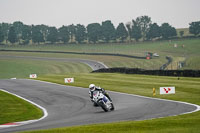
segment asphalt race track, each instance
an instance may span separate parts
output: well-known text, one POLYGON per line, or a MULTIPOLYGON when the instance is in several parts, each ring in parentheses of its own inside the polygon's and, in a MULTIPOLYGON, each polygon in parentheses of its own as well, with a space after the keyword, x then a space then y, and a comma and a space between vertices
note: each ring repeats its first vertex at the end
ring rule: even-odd
POLYGON ((0 128, 0 133, 4 133, 29 130, 33 130, 54 128, 70 126, 77 125, 81 125, 97 123, 104 123, 120 121, 129 120, 142 120, 163 117, 182 114, 182 113, 191 112, 197 109, 196 106, 183 103, 153 99, 137 96, 119 93, 113 92, 109 93, 114 103, 116 110, 112 112, 105 113, 101 108, 97 107, 93 107, 89 97, 87 88, 74 87, 54 84, 32 80, 20 79, 15 80, 0 80, 0 88, 16 94, 36 103, 45 108, 48 112, 48 116, 42 120, 37 122, 25 125, 15 127, 5 128, 0 128))

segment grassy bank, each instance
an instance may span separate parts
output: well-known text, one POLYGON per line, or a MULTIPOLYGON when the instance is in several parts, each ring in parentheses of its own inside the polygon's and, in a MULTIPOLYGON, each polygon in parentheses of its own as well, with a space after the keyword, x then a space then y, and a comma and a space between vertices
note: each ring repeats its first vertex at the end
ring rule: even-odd
POLYGON ((78 73, 89 72, 93 70, 88 66, 86 64, 69 62, 54 61, 42 60, 21 59, 12 59, 0 58, 0 79, 4 79, 16 77, 17 78, 28 78, 30 74, 44 75, 47 74, 51 73, 52 74, 59 74, 74 73, 78 73))
POLYGON ((0 49, 15 50, 29 50, 48 51, 58 51, 71 52, 90 53, 109 53, 122 54, 144 56, 145 52, 156 52, 162 54, 168 52, 166 53, 177 55, 177 54, 181 54, 185 52, 188 54, 196 52, 198 52, 197 47, 199 48, 200 46, 198 45, 200 41, 200 39, 182 39, 178 40, 173 40, 150 42, 129 43, 117 44, 74 44, 60 45, 62 44, 48 45, 44 44, 38 45, 0 45, 0 49), (176 48, 174 48, 174 44, 178 44, 176 48), (184 48, 182 47, 184 44, 184 48))
POLYGON ((41 118, 43 116, 43 112, 39 109, 33 105, 17 97, 2 91, 0 91, 0 124, 3 124, 13 122, 29 120, 41 118))
MULTIPOLYGON (((59 75, 56 76, 54 75, 43 76, 38 79, 42 80, 63 84, 63 79, 70 76, 75 78, 75 83, 69 85, 75 86, 88 87, 88 83, 94 83, 108 90, 117 91, 126 93, 135 94, 152 97, 152 88, 155 87, 157 95, 154 97, 161 98, 188 102, 200 105, 200 96, 199 98, 200 90, 200 78, 182 78, 179 80, 175 77, 167 77, 136 75, 114 74, 98 74, 81 74, 59 75), (162 86, 176 86, 176 95, 158 95, 159 91, 158 89, 162 86)), ((63 128, 37 131, 29 132, 27 133, 65 133, 63 132, 77 133, 81 132, 88 133, 98 133, 103 132, 116 133, 127 132, 125 133, 140 132, 144 133, 155 132, 181 132, 185 133, 194 132, 200 132, 199 128, 200 120, 200 112, 178 116, 169 117, 157 119, 141 121, 135 121, 119 122, 107 124, 97 124, 85 126, 79 126, 63 128)))
MULTIPOLYGON (((39 45, 11 45, 13 46, 2 45, 1 44, 0 49, 15 50, 29 50, 50 51, 60 51, 69 52, 90 53, 107 53, 122 54, 140 56, 145 56, 145 52, 150 52, 159 54, 161 58, 157 59, 157 61, 154 60, 148 61, 147 60, 148 64, 154 64, 158 65, 160 61, 164 64, 166 60, 163 62, 165 56, 170 56, 176 59, 181 58, 183 58, 186 63, 186 64, 185 68, 190 69, 200 69, 200 63, 196 63, 196 57, 200 56, 199 48, 200 50, 200 39, 182 39, 178 40, 165 41, 149 42, 132 43, 116 44, 85 44, 81 45, 77 44, 59 45, 47 45, 43 44, 39 45), (176 43, 177 47, 174 47, 176 43), (189 64, 188 66, 188 62, 189 60, 189 64)), ((126 58, 124 59, 129 60, 129 62, 133 62, 134 62, 134 64, 128 63, 128 62, 128 61, 116 61, 111 60, 109 61, 105 59, 106 57, 91 55, 90 56, 84 55, 73 55, 73 58, 74 57, 91 58, 104 62, 109 66, 113 66, 113 67, 117 66, 119 67, 123 66, 132 67, 139 67, 144 66, 143 68, 147 69, 150 66, 151 68, 155 67, 153 65, 145 65, 137 62, 144 62, 141 60, 130 60, 126 58), (122 64, 118 63, 121 62, 122 64)), ((112 59, 117 58, 121 58, 119 57, 112 57, 112 59)), ((71 57, 71 54, 67 55, 71 57)), ((144 64, 147 64, 145 61, 144 64)))
MULTIPOLYGON (((109 67, 126 67, 135 68, 152 69, 158 69, 164 64, 167 62, 166 58, 162 56, 163 57, 152 59, 153 60, 138 59, 122 57, 112 56, 107 56, 89 55, 85 55, 67 54, 61 54, 43 53, 35 53, 17 52, 1 52, 0 55, 0 59, 4 59, 8 60, 10 58, 7 58, 1 57, 1 55, 3 56, 7 55, 12 56, 28 56, 39 57, 56 58, 73 58, 86 59, 100 61, 102 62, 109 67)), ((59 62, 55 64, 61 64, 63 63, 59 62)), ((17 61, 20 62, 20 60, 17 61)), ((80 71, 83 72, 85 71, 80 71)), ((47 66, 46 64, 45 66, 47 66)))

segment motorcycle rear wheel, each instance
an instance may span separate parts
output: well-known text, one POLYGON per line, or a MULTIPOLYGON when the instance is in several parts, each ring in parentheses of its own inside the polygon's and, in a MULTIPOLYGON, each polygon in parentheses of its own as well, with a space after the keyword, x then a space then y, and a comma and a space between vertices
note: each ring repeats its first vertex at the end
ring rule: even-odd
POLYGON ((114 104, 112 102, 111 105, 112 106, 110 110, 112 111, 116 108, 114 108, 114 104))

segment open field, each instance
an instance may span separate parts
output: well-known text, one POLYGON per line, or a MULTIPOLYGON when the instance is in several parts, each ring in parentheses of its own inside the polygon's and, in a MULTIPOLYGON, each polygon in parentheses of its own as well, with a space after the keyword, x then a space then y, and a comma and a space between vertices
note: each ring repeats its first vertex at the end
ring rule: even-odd
MULTIPOLYGON (((167 62, 168 61, 164 58, 166 57, 161 57, 158 59, 147 60, 145 59, 138 59, 122 57, 112 56, 107 56, 101 55, 103 56, 95 55, 84 55, 68 54, 64 54, 56 53, 58 54, 48 53, 35 53, 17 52, 1 52, 0 55, 0 60, 6 60, 9 62, 14 61, 13 64, 14 66, 16 61, 15 61, 11 58, 6 58, 1 56, 23 56, 28 57, 26 56, 37 57, 57 58, 63 58, 70 59, 68 58, 79 59, 86 59, 100 61, 102 62, 109 67, 127 67, 134 68, 153 69, 159 69, 160 67, 161 66, 167 62)), ((35 72, 39 72, 41 70, 45 70, 43 73, 52 67, 59 64, 63 64, 63 62, 56 63, 55 61, 51 63, 47 61, 43 63, 45 65, 38 65, 42 68, 40 69, 36 69, 37 71, 35 72), (50 64, 52 65, 47 65, 50 64)), ((27 64, 28 62, 29 66, 33 63, 32 67, 37 66, 39 66, 36 64, 41 64, 37 61, 30 61, 26 62, 20 59, 17 59, 17 61, 20 65, 20 62, 27 64)), ((10 71, 9 67, 13 67, 9 65, 6 67, 4 67, 2 73, 10 73, 7 71, 10 71)), ((27 66, 25 64, 23 67, 23 65, 19 67, 27 70, 27 66)), ((72 71, 77 67, 79 63, 76 63, 72 69, 72 71)), ((87 71, 80 69, 81 70, 77 72, 91 72, 92 70, 88 71, 90 70, 87 71)), ((67 74, 70 70, 67 68, 62 70, 66 70, 65 74, 66 72, 67 74)), ((71 63, 70 62, 66 63, 65 62, 65 66, 68 66, 66 65, 71 63)), ((54 69, 53 71, 49 71, 53 73, 54 73, 54 69)))
POLYGON ((32 74, 43 75, 51 73, 52 74, 59 74, 74 73, 78 73, 91 72, 92 70, 90 67, 85 64, 72 62, 68 62, 52 61, 37 60, 23 59, 1 59, 0 57, 0 74, 0 79, 12 78, 16 77, 17 78, 29 78, 29 75, 32 74))
POLYGON ((133 55, 144 56, 146 51, 147 52, 156 52, 160 54, 165 53, 166 55, 166 52, 171 54, 174 55, 180 54, 186 52, 186 54, 190 54, 194 52, 198 52, 199 51, 194 48, 196 47, 200 47, 196 45, 200 43, 200 39, 182 39, 180 40, 176 40, 148 42, 131 43, 117 44, 71 44, 63 45, 59 44, 53 45, 48 45, 44 44, 38 45, 0 45, 0 49, 15 50, 29 50, 48 51, 58 51, 71 52, 90 53, 109 53, 120 54, 133 55), (174 44, 176 44, 179 46, 176 48, 174 48, 174 44), (182 48, 182 46, 183 45, 186 47, 182 48))
MULTIPOLYGON (((80 53, 75 55, 73 54, 55 54, 50 56, 70 57, 69 58, 73 57, 91 59, 98 60, 105 63, 107 65, 111 67, 140 67, 146 69, 150 68, 152 69, 156 69, 160 68, 158 66, 167 62, 165 59, 165 56, 169 56, 173 58, 175 58, 176 62, 178 58, 182 58, 185 63, 186 61, 186 65, 185 68, 188 69, 200 69, 200 64, 197 57, 199 57, 200 55, 199 48, 200 50, 200 39, 184 39, 180 40, 165 41, 149 42, 138 43, 126 44, 101 44, 97 45, 93 44, 86 44, 80 45, 76 44, 70 45, 29 45, 21 46, 23 45, 10 46, 6 46, 2 45, 1 44, 0 49, 15 50, 30 50, 55 51, 72 52, 76 52, 80 53), (130 59, 117 57, 111 57, 100 55, 85 55, 84 53, 103 53, 122 54, 138 56, 142 57, 145 56, 145 52, 159 53, 160 57, 160 58, 153 60, 147 61, 134 59, 130 59), (147 64, 153 64, 157 67, 150 65, 147 64), (177 44, 177 47, 174 47, 175 44, 177 44), (83 55, 79 54, 83 53, 83 55)), ((0 54, 6 54, 1 51, 0 54)), ((46 55, 48 54, 41 54, 41 56, 46 55)), ((31 53, 31 55, 37 54, 35 53, 31 53)), ((18 54, 20 53, 16 53, 14 54, 18 54)))

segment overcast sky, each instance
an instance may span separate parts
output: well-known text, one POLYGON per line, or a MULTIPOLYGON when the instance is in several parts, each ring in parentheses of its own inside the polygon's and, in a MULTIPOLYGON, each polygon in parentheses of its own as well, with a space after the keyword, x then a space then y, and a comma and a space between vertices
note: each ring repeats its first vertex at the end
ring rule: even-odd
POLYGON ((189 23, 196 21, 200 21, 200 0, 0 0, 0 23, 4 22, 11 23, 15 21, 21 21, 25 24, 31 25, 32 24, 43 24, 51 26, 61 27, 63 25, 78 24, 82 24, 86 26, 91 23, 97 22, 100 23, 106 20, 111 20, 116 27, 120 22, 126 23, 139 16, 146 15, 151 17, 152 22, 156 22, 160 25, 165 22, 177 28, 182 28, 189 27, 189 23))

